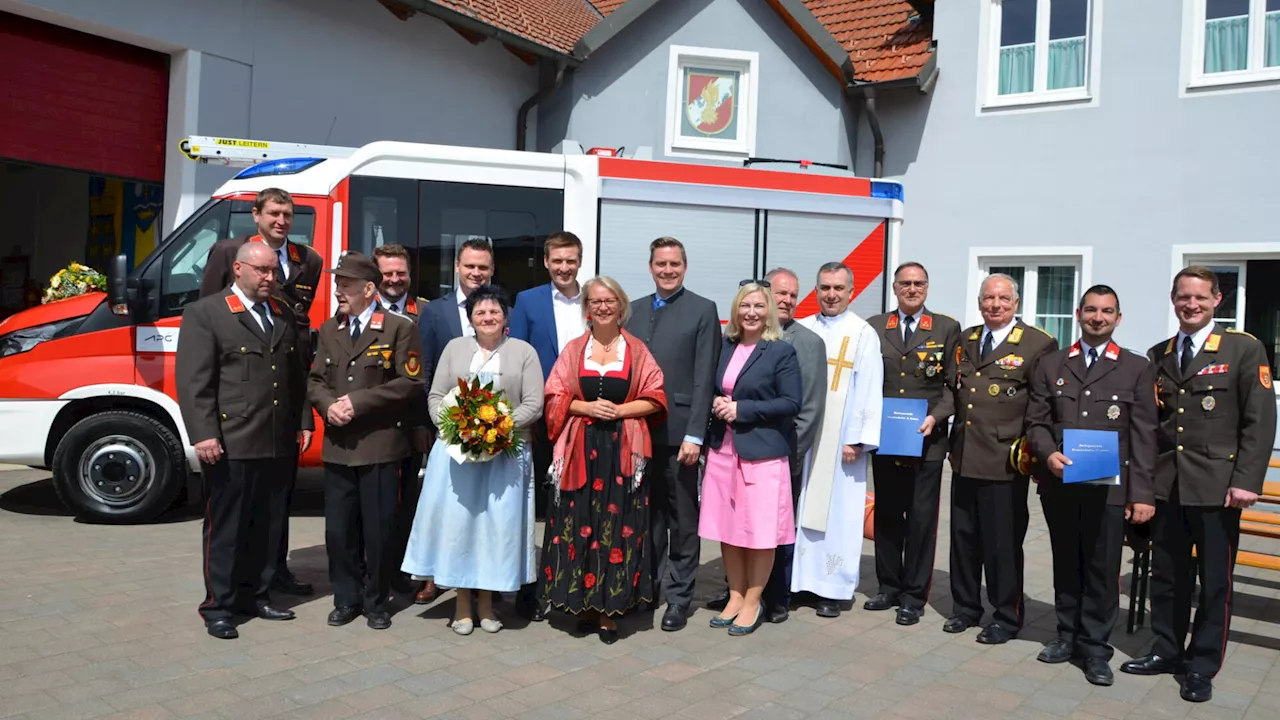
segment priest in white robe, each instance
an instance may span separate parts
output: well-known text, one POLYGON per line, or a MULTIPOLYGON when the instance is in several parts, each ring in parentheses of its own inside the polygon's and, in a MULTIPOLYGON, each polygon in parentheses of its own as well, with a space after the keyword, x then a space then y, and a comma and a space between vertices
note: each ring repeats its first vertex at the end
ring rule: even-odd
POLYGON ((825 410, 804 480, 797 512, 798 526, 791 592, 810 592, 818 596, 817 615, 836 618, 843 602, 851 601, 858 584, 862 550, 869 453, 878 447, 882 414, 883 365, 878 334, 869 324, 848 309, 853 293, 853 272, 841 263, 827 263, 819 271, 816 291, 821 313, 798 321, 822 337, 828 356, 828 379, 825 410))

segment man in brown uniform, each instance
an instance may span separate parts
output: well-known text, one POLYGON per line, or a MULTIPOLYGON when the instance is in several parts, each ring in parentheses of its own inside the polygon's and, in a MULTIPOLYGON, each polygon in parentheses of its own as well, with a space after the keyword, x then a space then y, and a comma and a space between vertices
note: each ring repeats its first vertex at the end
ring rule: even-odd
MULTIPOLYGON (((257 193, 252 212, 259 234, 225 239, 214 244, 209 253, 200 290, 201 297, 223 293, 233 281, 232 267, 238 250, 248 242, 263 242, 275 256, 278 267, 275 292, 291 310, 297 329, 297 345, 304 364, 310 360, 311 342, 309 311, 319 283, 322 261, 314 249, 288 240, 294 217, 294 203, 288 192, 277 188, 269 188, 257 193)), ((314 591, 310 584, 300 582, 287 567, 289 525, 288 519, 297 467, 296 461, 288 471, 288 492, 283 510, 284 516, 279 526, 283 535, 279 543, 277 575, 273 581, 273 588, 286 594, 309 595, 314 591)))
POLYGON ((1075 657, 1083 659, 1086 679, 1094 685, 1112 685, 1114 678, 1108 662, 1115 652, 1108 642, 1119 611, 1119 579, 1126 520, 1136 524, 1147 522, 1155 512, 1153 479, 1156 451, 1155 369, 1145 357, 1122 349, 1110 339, 1122 316, 1114 289, 1098 284, 1084 293, 1076 312, 1082 338, 1067 349, 1051 353, 1040 362, 1032 381, 1027 415, 1029 443, 1038 490, 1051 537, 1058 636, 1039 653, 1039 661, 1058 664, 1075 657), (1063 432, 1067 428, 1116 432, 1121 470, 1114 482, 1063 483, 1064 466, 1072 464, 1063 452, 1063 432))
POLYGON ((391 623, 387 607, 391 578, 399 559, 392 556, 392 537, 399 496, 401 464, 411 451, 406 428, 410 427, 424 386, 421 344, 415 324, 402 316, 389 313, 376 302, 381 274, 376 265, 361 253, 344 254, 335 270, 338 315, 325 321, 319 330, 317 351, 308 380, 309 399, 325 421, 322 458, 325 464, 325 509, 326 543, 335 607, 328 619, 329 625, 345 625, 363 612, 371 629, 386 629, 391 623))
POLYGON ((1058 342, 1046 332, 1015 318, 1020 298, 1015 280, 998 272, 984 279, 978 297, 984 324, 966 330, 956 354, 958 373, 956 411, 950 442, 952 472, 950 569, 954 612, 944 625, 945 632, 956 633, 979 624, 983 611, 979 588, 985 570, 988 600, 994 608, 993 621, 977 637, 978 643, 1003 644, 1020 632, 1024 619, 1023 574, 1023 544, 1029 520, 1027 502, 1030 468, 1029 458, 1023 465, 1025 416, 1030 380, 1041 358, 1058 349, 1058 342))
POLYGON ((291 469, 309 445, 313 419, 305 394, 305 362, 301 356, 295 319, 289 307, 270 296, 277 266, 273 253, 263 244, 241 246, 232 265, 235 282, 217 296, 202 298, 185 308, 176 361, 175 379, 183 420, 202 466, 208 498, 203 527, 203 551, 206 598, 199 608, 211 636, 227 639, 239 636, 230 619, 238 611, 253 613, 267 620, 292 619, 294 613, 271 606, 268 590, 275 575, 291 469))
POLYGON ((1231 618, 1232 575, 1238 548, 1241 510, 1255 504, 1262 489, 1276 428, 1276 411, 1270 364, 1262 344, 1251 335, 1214 323, 1214 310, 1222 299, 1216 276, 1208 267, 1190 266, 1176 274, 1171 297, 1180 325, 1177 335, 1150 348, 1147 355, 1156 366, 1157 400, 1159 408, 1158 455, 1155 479, 1156 513, 1153 525, 1151 594, 1152 628, 1156 640, 1149 654, 1123 663, 1122 671, 1134 674, 1186 673, 1180 695, 1187 701, 1204 702, 1212 697, 1212 679, 1221 667, 1231 618), (1201 581, 1190 645, 1185 646, 1196 576, 1201 581))
POLYGON ((894 311, 871 318, 868 322, 879 334, 884 367, 883 394, 885 398, 927 399, 929 412, 918 431, 926 436, 920 457, 887 456, 877 452, 872 457, 875 486, 874 540, 877 578, 880 584, 879 593, 864 604, 864 608, 877 611, 899 606, 896 622, 901 625, 918 624, 928 597, 934 567, 942 469, 947 453, 947 424, 954 412, 955 359, 961 331, 959 323, 948 316, 932 313, 924 306, 928 291, 928 273, 920 263, 908 262, 894 272, 893 288, 899 304, 894 311))

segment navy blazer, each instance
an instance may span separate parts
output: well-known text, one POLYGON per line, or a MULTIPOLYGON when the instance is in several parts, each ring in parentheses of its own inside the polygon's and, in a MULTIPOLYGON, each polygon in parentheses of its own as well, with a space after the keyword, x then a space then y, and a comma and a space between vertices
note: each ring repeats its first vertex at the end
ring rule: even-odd
POLYGON ((550 282, 524 291, 518 294, 509 318, 509 336, 522 340, 532 345, 536 352, 546 381, 559 355, 559 341, 554 313, 553 296, 554 287, 550 282))
MULTIPOLYGON (((801 408, 803 390, 799 363, 792 345, 783 340, 758 342, 736 379, 732 393, 724 393, 724 379, 728 365, 738 344, 726 337, 723 342, 716 374, 715 390, 717 396, 729 395, 737 404, 737 419, 733 424, 734 448, 739 458, 749 461, 790 457, 791 450, 788 438, 792 435, 795 419, 801 408)), ((726 424, 712 415, 708 446, 718 449, 723 441, 726 424)))
POLYGON ((418 323, 423 353, 425 377, 432 378, 440 357, 445 347, 450 341, 463 335, 456 297, 456 290, 451 290, 448 294, 429 302, 421 312, 418 323))

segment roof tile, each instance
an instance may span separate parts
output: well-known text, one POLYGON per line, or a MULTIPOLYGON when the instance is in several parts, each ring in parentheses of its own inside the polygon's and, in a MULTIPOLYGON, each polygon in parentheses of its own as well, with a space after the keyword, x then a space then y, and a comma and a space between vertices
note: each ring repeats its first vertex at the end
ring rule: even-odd
POLYGON ((917 18, 913 20, 916 13, 906 0, 801 0, 850 55, 856 79, 865 82, 881 82, 917 76, 929 59, 933 27, 917 18))
POLYGON ((625 0, 589 0, 600 14, 606 17, 627 1, 625 0))
POLYGON ((571 53, 575 43, 601 19, 587 0, 430 0, 436 4, 566 55, 571 53))

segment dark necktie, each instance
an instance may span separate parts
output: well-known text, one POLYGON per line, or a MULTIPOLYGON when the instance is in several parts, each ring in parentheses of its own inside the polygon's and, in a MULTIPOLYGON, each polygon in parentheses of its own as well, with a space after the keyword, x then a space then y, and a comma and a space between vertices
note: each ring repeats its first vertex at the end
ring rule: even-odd
POLYGON ((359 317, 352 319, 352 332, 351 337, 353 341, 358 340, 361 332, 359 317))
POLYGON ((904 346, 909 346, 910 341, 912 334, 912 329, 913 317, 909 315, 903 319, 903 338, 904 346))
POLYGON ((1088 362, 1086 370, 1086 375, 1092 370, 1098 359, 1096 348, 1090 348, 1088 355, 1088 362))
POLYGON ((984 360, 993 348, 993 333, 988 330, 981 349, 980 358, 984 360))
POLYGON ((1193 359, 1193 345, 1191 335, 1186 335, 1182 345, 1180 364, 1180 370, 1185 374, 1193 359))
POLYGON ((257 303, 253 309, 260 317, 263 330, 266 336, 270 337, 273 325, 265 303, 257 303))

